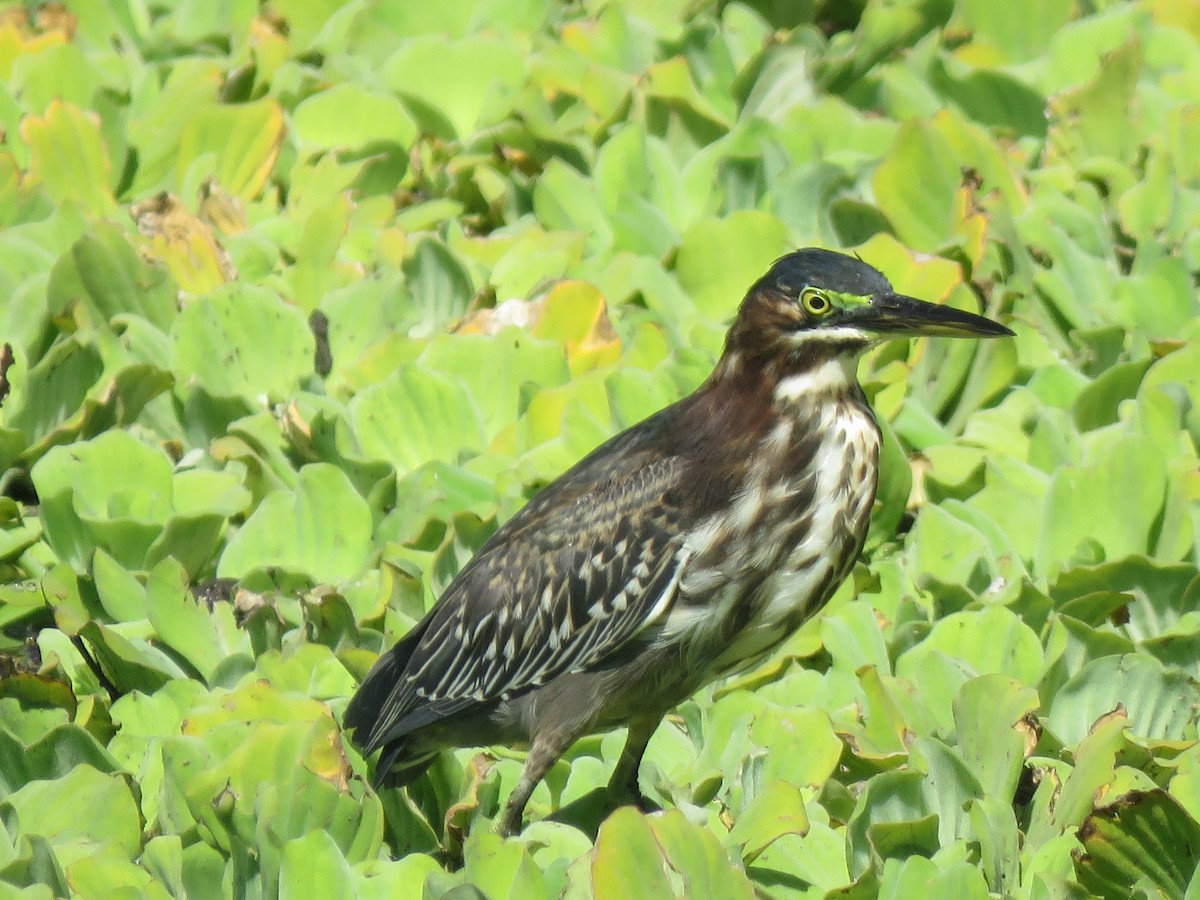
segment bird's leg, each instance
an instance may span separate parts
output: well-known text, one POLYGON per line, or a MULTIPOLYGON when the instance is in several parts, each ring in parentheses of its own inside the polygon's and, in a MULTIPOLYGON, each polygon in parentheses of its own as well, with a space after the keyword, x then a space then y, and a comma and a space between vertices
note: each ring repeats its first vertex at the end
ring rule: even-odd
POLYGON ((538 784, 574 739, 572 735, 563 740, 561 735, 536 735, 530 746, 520 779, 511 792, 500 817, 494 826, 497 833, 504 837, 512 836, 520 832, 526 804, 538 784))
POLYGON ((614 799, 631 801, 644 811, 648 811, 648 802, 640 791, 638 779, 641 762, 650 739, 660 723, 662 716, 635 720, 629 723, 626 742, 609 781, 609 793, 614 799))

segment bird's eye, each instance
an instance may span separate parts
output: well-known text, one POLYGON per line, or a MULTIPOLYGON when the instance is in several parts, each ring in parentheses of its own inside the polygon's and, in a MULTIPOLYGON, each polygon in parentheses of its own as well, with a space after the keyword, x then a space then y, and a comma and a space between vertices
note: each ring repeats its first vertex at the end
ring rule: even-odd
POLYGON ((802 292, 800 296, 801 305, 806 312, 814 316, 823 317, 831 311, 832 306, 824 291, 817 288, 807 287, 802 292))

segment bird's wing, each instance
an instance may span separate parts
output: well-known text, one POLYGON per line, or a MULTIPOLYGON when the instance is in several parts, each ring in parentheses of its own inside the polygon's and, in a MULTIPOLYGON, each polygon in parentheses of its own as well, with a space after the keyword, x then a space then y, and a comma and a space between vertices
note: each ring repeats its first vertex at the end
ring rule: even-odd
POLYGON ((669 457, 644 462, 633 456, 624 472, 614 466, 581 484, 578 474, 548 488, 492 538, 452 583, 416 633, 393 649, 394 657, 371 672, 348 713, 368 728, 356 738, 366 752, 433 722, 480 703, 514 697, 561 674, 595 668, 641 632, 663 619, 673 602, 684 557, 678 459, 669 457), (363 715, 369 705, 376 716, 363 715))

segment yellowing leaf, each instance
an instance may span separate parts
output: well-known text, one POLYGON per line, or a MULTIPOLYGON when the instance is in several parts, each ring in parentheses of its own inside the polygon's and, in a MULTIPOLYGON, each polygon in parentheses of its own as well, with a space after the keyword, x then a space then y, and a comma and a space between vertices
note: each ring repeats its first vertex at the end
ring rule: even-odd
POLYGON ((612 328, 604 298, 596 288, 583 282, 567 281, 557 285, 545 296, 542 314, 531 329, 535 336, 561 340, 565 347, 572 374, 577 374, 600 365, 615 363, 620 355, 620 340, 612 328))
POLYGON ((69 38, 69 34, 64 30, 49 30, 39 34, 32 34, 26 25, 25 10, 21 7, 10 7, 0 17, 0 79, 7 81, 11 74, 14 61, 20 56, 36 54, 49 47, 65 44, 69 38))
POLYGON ((879 233, 857 248, 856 252, 868 263, 886 274, 897 291, 931 302, 937 302, 948 297, 953 289, 963 282, 962 272, 958 265, 942 257, 913 252, 890 235, 879 233))
POLYGON ((145 246, 148 253, 165 263, 180 288, 188 293, 203 294, 236 277, 237 273, 227 255, 216 239, 210 227, 195 216, 173 195, 163 191, 152 199, 133 204, 130 210, 140 233, 148 239, 145 246))
POLYGON ((988 223, 987 217, 977 204, 974 185, 965 182, 955 193, 954 206, 955 223, 953 227, 962 239, 961 249, 974 267, 979 263, 983 255, 988 223))
POLYGON ((214 154, 216 159, 212 175, 233 194, 246 200, 256 197, 265 186, 279 153, 285 131, 284 114, 277 101, 270 97, 252 103, 211 107, 200 112, 183 130, 178 151, 177 170, 182 176, 193 163, 206 154, 214 154))
POLYGON ((212 177, 202 182, 199 193, 199 204, 198 215, 202 221, 228 235, 242 233, 248 229, 244 207, 240 198, 230 194, 212 177))
POLYGON ((99 117, 56 99, 49 106, 44 117, 30 116, 21 122, 21 137, 31 149, 31 176, 41 181, 50 197, 58 202, 74 201, 90 213, 100 217, 110 213, 115 205, 109 185, 110 167, 107 148, 101 135, 99 117))
POLYGON ((563 345, 572 374, 578 374, 602 365, 614 364, 620 356, 621 343, 611 324, 603 295, 593 285, 578 281, 563 281, 554 286, 546 295, 530 301, 508 300, 491 309, 480 309, 472 312, 453 330, 457 333, 494 335, 506 326, 516 326, 538 337, 558 342, 563 345))

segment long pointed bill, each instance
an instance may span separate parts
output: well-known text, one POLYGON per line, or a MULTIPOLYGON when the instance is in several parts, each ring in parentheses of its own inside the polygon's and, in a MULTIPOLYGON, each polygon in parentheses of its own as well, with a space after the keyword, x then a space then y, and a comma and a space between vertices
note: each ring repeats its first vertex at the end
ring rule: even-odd
POLYGON ((973 337, 977 338, 1013 336, 1013 332, 1005 326, 985 317, 946 306, 930 303, 911 297, 894 293, 876 297, 871 303, 853 311, 849 317, 857 328, 882 334, 943 336, 950 337, 973 337))

